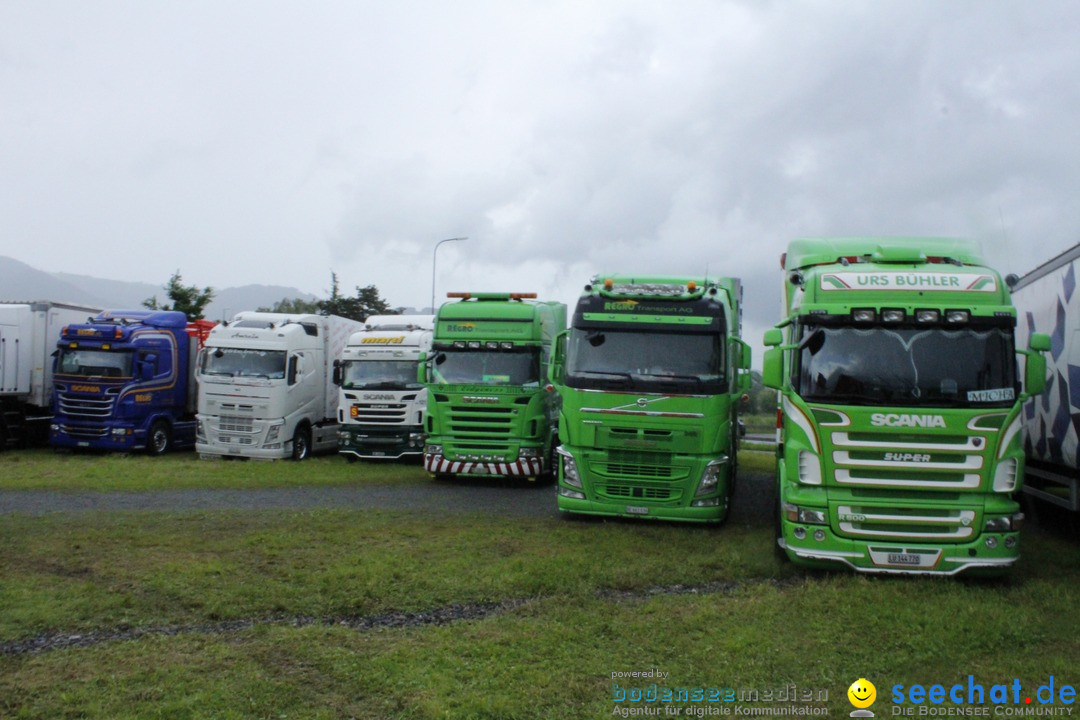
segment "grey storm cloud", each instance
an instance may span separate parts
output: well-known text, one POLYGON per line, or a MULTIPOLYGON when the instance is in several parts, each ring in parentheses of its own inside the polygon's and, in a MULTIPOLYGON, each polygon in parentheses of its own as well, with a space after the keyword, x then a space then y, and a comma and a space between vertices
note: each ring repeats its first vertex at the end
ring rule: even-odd
POLYGON ((426 303, 428 284, 419 282, 438 238, 467 235, 470 241, 439 255, 450 283, 493 284, 501 275, 574 294, 587 272, 618 270, 743 276, 749 320, 764 328, 776 319, 778 256, 791 238, 810 235, 957 234, 981 240, 992 263, 1019 273, 1079 240, 1077 118, 1080 8, 1069 0, 1022 4, 1000 0, 943 3, 731 2, 522 2, 384 3, 121 5, 56 2, 7 4, 0 8, 0 211, 7 252, 44 269, 122 274, 132 271, 83 248, 105 246, 144 253, 132 268, 159 282, 178 266, 199 283, 273 282, 323 290, 334 267, 345 285, 377 283, 396 304, 426 303))

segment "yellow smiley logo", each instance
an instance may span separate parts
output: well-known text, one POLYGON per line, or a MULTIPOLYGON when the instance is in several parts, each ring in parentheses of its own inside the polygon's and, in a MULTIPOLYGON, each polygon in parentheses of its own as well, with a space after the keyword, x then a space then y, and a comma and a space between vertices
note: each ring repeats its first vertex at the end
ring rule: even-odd
POLYGON ((874 685, 863 677, 852 683, 848 690, 848 697, 851 704, 857 708, 863 709, 872 705, 876 698, 876 689, 874 685))

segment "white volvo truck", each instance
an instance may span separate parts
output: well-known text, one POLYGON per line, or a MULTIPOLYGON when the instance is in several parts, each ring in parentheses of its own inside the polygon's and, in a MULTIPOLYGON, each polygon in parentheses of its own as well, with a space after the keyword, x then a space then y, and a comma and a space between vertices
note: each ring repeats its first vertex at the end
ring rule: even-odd
POLYGON ((423 419, 426 408, 427 391, 417 378, 419 355, 431 349, 434 315, 389 315, 368 317, 363 330, 353 334, 335 366, 334 380, 340 387, 338 449, 347 459, 363 458, 394 459, 409 455, 422 456, 424 446, 423 419))
POLYGON ((230 323, 218 325, 210 332, 200 358, 199 367, 197 452, 204 458, 225 456, 270 459, 291 458, 302 461, 313 452, 332 451, 337 447, 337 389, 333 383, 333 361, 339 357, 350 335, 363 327, 362 323, 335 316, 249 312, 240 312, 230 323))

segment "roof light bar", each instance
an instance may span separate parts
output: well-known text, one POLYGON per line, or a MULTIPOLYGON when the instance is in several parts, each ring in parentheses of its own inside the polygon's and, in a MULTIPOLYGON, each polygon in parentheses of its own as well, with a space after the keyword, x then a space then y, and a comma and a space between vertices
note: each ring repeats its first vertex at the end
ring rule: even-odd
POLYGON ((940 312, 935 309, 917 309, 915 312, 915 321, 920 324, 935 323, 939 321, 940 317, 940 312))
POLYGON ((876 315, 874 308, 860 308, 852 310, 852 318, 855 323, 867 323, 874 322, 876 315))
POLYGON ((883 308, 881 315, 882 322, 892 324, 901 323, 905 320, 906 314, 903 309, 891 308, 883 308))
POLYGON ((957 309, 945 310, 945 322, 949 325, 962 324, 968 322, 970 315, 969 311, 957 309))

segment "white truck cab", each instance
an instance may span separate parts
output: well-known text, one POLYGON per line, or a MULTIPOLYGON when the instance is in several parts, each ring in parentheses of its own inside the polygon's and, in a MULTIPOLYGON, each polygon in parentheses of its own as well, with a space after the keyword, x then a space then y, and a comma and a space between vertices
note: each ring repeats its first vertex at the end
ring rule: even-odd
POLYGON ((230 456, 269 459, 292 458, 301 461, 314 452, 336 448, 338 394, 332 382, 332 363, 344 347, 349 335, 363 326, 359 322, 335 316, 249 312, 239 312, 231 322, 218 325, 211 331, 198 361, 198 430, 196 448, 201 457, 230 456))
POLYGON ((338 410, 338 450, 349 459, 394 459, 411 455, 422 456, 424 443, 423 423, 428 390, 417 379, 417 365, 421 354, 431 349, 434 315, 389 315, 368 317, 363 329, 353 334, 335 366, 334 380, 340 387, 338 410))

